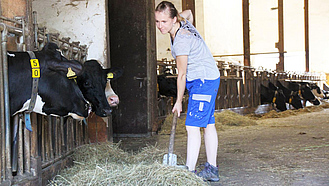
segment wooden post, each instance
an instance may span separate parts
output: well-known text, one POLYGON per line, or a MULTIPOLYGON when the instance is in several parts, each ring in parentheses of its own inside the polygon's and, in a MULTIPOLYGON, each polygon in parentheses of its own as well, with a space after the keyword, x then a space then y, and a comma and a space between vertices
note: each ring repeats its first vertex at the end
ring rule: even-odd
POLYGON ((192 11, 193 17, 193 21, 194 19, 193 23, 194 27, 196 25, 195 12, 195 0, 182 0, 182 10, 186 10, 189 9, 192 11))
POLYGON ((279 54, 279 62, 277 66, 277 71, 284 71, 284 31, 283 14, 283 0, 278 0, 278 24, 279 40, 278 44, 279 54))
POLYGON ((304 19, 305 35, 305 56, 306 68, 306 72, 309 72, 309 24, 308 11, 309 13, 308 6, 308 0, 304 0, 304 19))
POLYGON ((244 66, 250 66, 250 38, 249 15, 249 0, 244 0, 242 1, 243 13, 243 36, 244 54, 244 66))

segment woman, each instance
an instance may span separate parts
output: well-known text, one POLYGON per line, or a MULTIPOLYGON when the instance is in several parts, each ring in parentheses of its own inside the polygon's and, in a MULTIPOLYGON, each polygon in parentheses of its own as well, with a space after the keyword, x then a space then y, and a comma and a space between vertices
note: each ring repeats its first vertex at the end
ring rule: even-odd
POLYGON ((204 169, 200 172, 197 175, 208 181, 219 181, 218 169, 216 165, 218 142, 217 132, 215 126, 214 109, 215 111, 215 102, 220 81, 220 74, 212 55, 201 36, 192 24, 193 22, 193 16, 191 10, 185 10, 179 14, 173 3, 167 1, 163 1, 155 8, 155 15, 156 25, 162 34, 170 33, 171 41, 171 49, 173 57, 175 58, 178 71, 177 84, 177 99, 171 112, 177 112, 179 117, 182 110, 182 101, 186 85, 189 92, 189 97, 187 115, 185 124, 187 132, 187 156, 186 165, 190 171, 195 172, 195 168, 197 161, 201 144, 201 135, 200 128, 203 128, 207 159, 204 169))

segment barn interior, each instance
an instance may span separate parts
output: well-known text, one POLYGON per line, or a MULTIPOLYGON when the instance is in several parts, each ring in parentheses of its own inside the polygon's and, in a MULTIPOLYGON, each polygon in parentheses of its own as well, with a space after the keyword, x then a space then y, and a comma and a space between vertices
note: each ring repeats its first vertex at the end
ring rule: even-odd
MULTIPOLYGON (((154 8, 161 0, 93 0, 1 0, 0 6, 1 52, 2 63, 0 70, 1 74, 1 111, 0 152, 3 158, 0 160, 1 174, 0 184, 29 182, 30 184, 43 185, 61 168, 71 163, 68 157, 74 150, 84 144, 117 140, 127 137, 149 137, 157 134, 165 118, 170 112, 174 98, 158 94, 157 77, 167 68, 175 76, 176 69, 175 62, 171 55, 168 35, 163 35, 156 29, 154 17, 154 8), (88 125, 83 125, 77 121, 60 117, 31 115, 33 129, 38 132, 31 133, 25 129, 21 116, 14 117, 8 116, 6 102, 6 66, 4 62, 8 51, 31 51, 40 50, 48 42, 55 42, 60 46, 62 53, 72 59, 83 61, 96 58, 104 67, 122 67, 125 75, 110 83, 120 99, 120 104, 115 108, 110 116, 104 118, 91 114, 87 120, 88 125), (17 157, 13 160, 11 145, 13 126, 18 126, 20 138, 17 157)), ((259 86, 270 81, 295 81, 314 82, 323 89, 323 84, 329 84, 329 66, 326 62, 326 56, 329 52, 328 42, 329 38, 325 31, 329 29, 327 0, 307 1, 302 2, 297 0, 292 1, 274 0, 269 1, 245 0, 238 1, 212 0, 174 0, 178 10, 191 9, 195 17, 195 25, 205 40, 218 64, 221 75, 221 83, 216 105, 216 110, 240 108, 235 111, 243 114, 256 111, 261 103, 259 86)))

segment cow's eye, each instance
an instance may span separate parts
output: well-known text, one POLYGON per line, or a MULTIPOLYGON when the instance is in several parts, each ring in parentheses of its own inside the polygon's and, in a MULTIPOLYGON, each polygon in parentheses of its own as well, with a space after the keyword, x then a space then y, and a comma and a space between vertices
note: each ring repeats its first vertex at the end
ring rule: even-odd
POLYGON ((84 85, 86 87, 90 87, 92 85, 88 82, 85 82, 84 85))

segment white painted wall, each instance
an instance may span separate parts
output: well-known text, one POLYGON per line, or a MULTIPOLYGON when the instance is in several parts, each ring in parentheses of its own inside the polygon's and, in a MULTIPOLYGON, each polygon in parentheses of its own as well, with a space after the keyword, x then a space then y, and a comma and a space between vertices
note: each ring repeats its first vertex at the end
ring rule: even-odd
POLYGON ((60 32, 60 37, 70 37, 71 41, 80 41, 80 44, 86 44, 88 48, 88 59, 95 59, 104 64, 107 57, 106 50, 107 52, 106 35, 106 26, 105 22, 106 18, 105 9, 105 0, 92 0, 94 1, 86 0, 33 0, 32 7, 33 11, 37 11, 38 17, 38 22, 39 26, 45 26, 51 32, 60 32))

